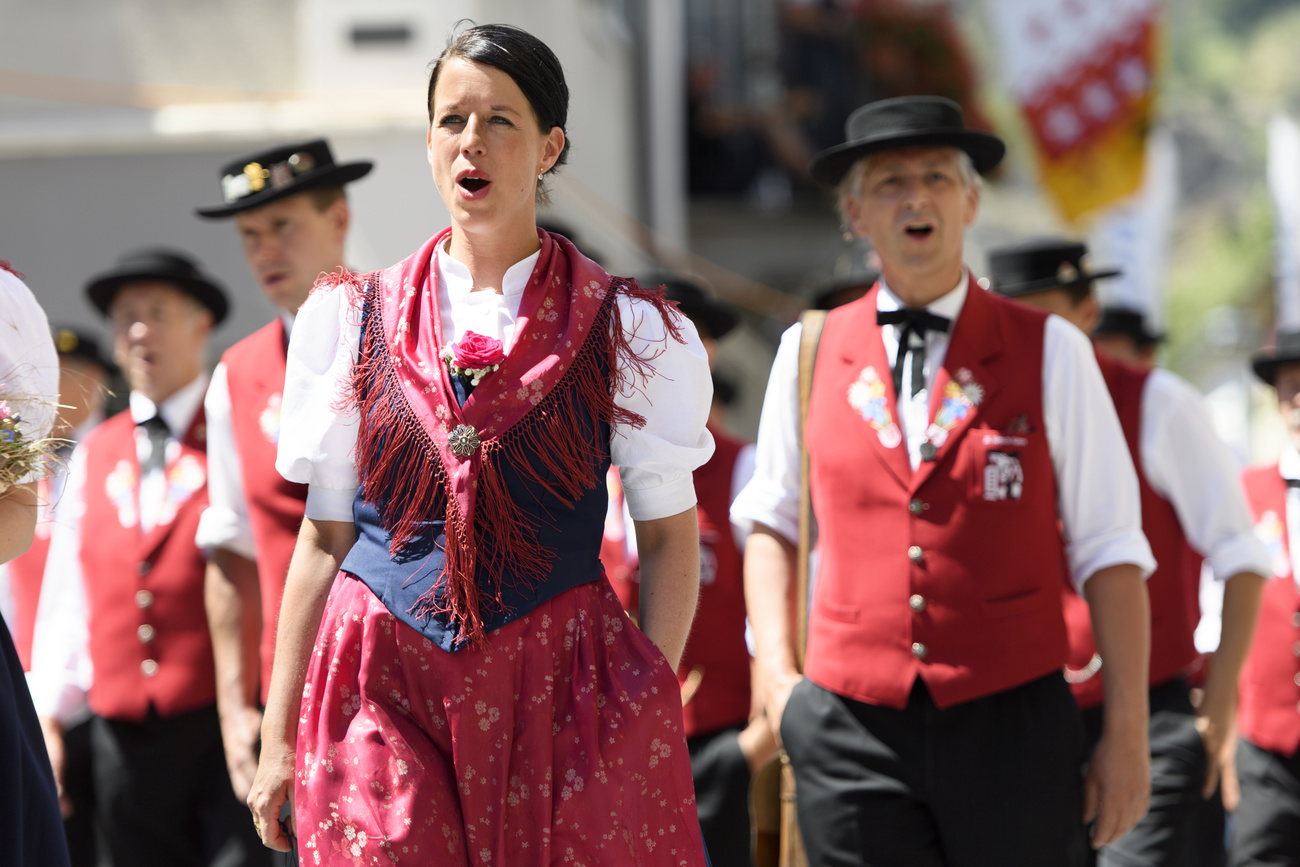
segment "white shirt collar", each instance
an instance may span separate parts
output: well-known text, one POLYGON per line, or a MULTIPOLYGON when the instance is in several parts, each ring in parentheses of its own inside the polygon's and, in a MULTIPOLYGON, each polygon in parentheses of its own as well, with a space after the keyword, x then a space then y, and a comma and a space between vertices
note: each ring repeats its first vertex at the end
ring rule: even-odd
POLYGON ((291 336, 294 323, 296 319, 296 312, 278 308, 277 310, 287 336, 291 336))
POLYGON ((205 396, 209 379, 208 374, 203 373, 158 405, 141 393, 132 390, 129 397, 129 410, 134 423, 140 424, 159 414, 165 421, 172 436, 180 438, 187 432, 205 396))
POLYGON ((1279 460, 1279 473, 1285 479, 1291 479, 1300 480, 1300 454, 1292 444, 1288 443, 1282 450, 1279 460))
MULTIPOLYGON (((932 314, 945 317, 954 323, 962 308, 968 291, 969 281, 968 270, 963 266, 957 286, 925 307, 932 314)), ((889 287, 882 276, 880 280, 880 290, 877 295, 877 310, 882 311, 898 310, 905 306, 889 287)))
MULTIPOLYGON (((461 296, 470 294, 473 289, 472 277, 467 267, 443 250, 436 250, 434 256, 439 278, 452 296, 461 296)), ((521 295, 526 287, 539 258, 540 250, 509 267, 502 278, 502 296, 521 295)))

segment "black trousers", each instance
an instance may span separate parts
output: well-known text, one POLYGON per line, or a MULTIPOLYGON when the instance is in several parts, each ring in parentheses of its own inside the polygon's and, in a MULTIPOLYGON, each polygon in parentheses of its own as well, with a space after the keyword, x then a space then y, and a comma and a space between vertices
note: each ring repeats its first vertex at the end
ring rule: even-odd
POLYGON ((265 867, 272 863, 270 850, 263 847, 254 830, 249 810, 236 800, 229 780, 215 706, 163 719, 152 710, 141 723, 94 717, 91 732, 96 805, 109 858, 116 867, 265 867))
POLYGON ((806 680, 796 686, 781 722, 781 736, 795 773, 799 822, 811 867, 866 865, 877 867, 1073 867, 1084 864, 1088 847, 1081 819, 1086 740, 1078 709, 1061 675, 1055 674, 1006 691, 940 710, 919 679, 904 710, 869 705, 844 698, 806 680))
MULTIPOLYGON (((1151 689, 1149 693, 1149 748, 1151 756, 1152 789, 1149 811, 1128 834, 1098 853, 1096 863, 1102 867, 1183 867, 1198 861, 1198 821, 1203 801, 1201 794, 1207 768, 1207 758, 1203 742, 1195 726, 1195 711, 1190 701, 1188 684, 1181 677, 1151 689)), ((1090 743, 1094 746, 1101 737, 1103 710, 1099 707, 1083 712, 1090 743)))
POLYGON ((65 795, 72 804, 73 813, 63 821, 72 867, 95 867, 99 863, 94 810, 94 787, 91 754, 91 719, 64 730, 64 764, 63 779, 65 795))
POLYGON ((751 775, 747 761, 738 743, 739 728, 729 728, 720 731, 695 736, 687 740, 691 761, 697 807, 704 841, 714 867, 752 867, 748 795, 751 775))
POLYGON ((1229 864, 1233 867, 1300 867, 1300 751, 1288 757, 1261 748, 1241 738, 1237 754, 1237 770, 1241 791, 1241 800, 1234 817, 1229 850, 1229 864))

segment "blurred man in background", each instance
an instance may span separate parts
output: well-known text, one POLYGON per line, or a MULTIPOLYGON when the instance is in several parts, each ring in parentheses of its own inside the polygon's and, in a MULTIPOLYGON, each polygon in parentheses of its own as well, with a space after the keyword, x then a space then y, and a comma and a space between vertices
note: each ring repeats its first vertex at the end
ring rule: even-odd
POLYGON ((229 348, 215 370, 205 403, 208 431, 209 504, 199 525, 196 542, 209 555, 205 594, 216 666, 217 702, 230 777, 236 797, 245 800, 256 772, 262 711, 269 687, 276 629, 287 571, 305 506, 307 487, 285 481, 275 469, 286 352, 295 316, 319 275, 342 268, 350 213, 343 185, 366 175, 372 162, 336 164, 327 142, 316 140, 279 146, 234 160, 220 170, 223 204, 197 209, 198 215, 211 219, 232 218, 248 265, 277 314, 273 321, 229 348))
POLYGON ((1261 380, 1274 388, 1288 438, 1277 463, 1248 470, 1242 475, 1258 535, 1272 557, 1272 579, 1264 588, 1255 638, 1242 674, 1239 723, 1240 741, 1235 763, 1240 795, 1231 832, 1228 863, 1234 867, 1300 864, 1300 563, 1295 559, 1300 542, 1300 331, 1280 330, 1273 345, 1253 358, 1253 370, 1261 380))
MULTIPOLYGON (((1269 556, 1255 536, 1234 462, 1193 387, 1168 371, 1131 367, 1107 358, 1099 351, 1098 362, 1118 415, 1140 483, 1143 529, 1158 564, 1147 583, 1151 614, 1151 653, 1149 675, 1149 741, 1152 775, 1151 808, 1135 828, 1098 855, 1102 865, 1191 865, 1199 846, 1197 822, 1201 802, 1215 794, 1221 769, 1232 760, 1239 673, 1253 634, 1263 576, 1269 573, 1269 556), (1193 707, 1189 678, 1201 674, 1202 661, 1193 639, 1198 620, 1202 560, 1207 560, 1214 578, 1224 583, 1221 642, 1209 661, 1202 701, 1193 707)), ((1089 272, 1083 243, 1049 238, 989 251, 990 275, 995 292, 1062 318, 1088 335, 1100 317, 1093 281, 1118 275, 1116 270, 1089 272)), ((1105 667, 1096 647, 1087 604, 1068 587, 1063 588, 1071 651, 1066 674, 1094 745, 1102 732, 1105 667)))
POLYGON ((183 253, 144 249, 124 255, 112 269, 93 278, 85 290, 90 301, 110 322, 115 358, 130 386, 129 409, 101 424, 73 452, 66 493, 68 516, 56 526, 42 591, 29 681, 57 779, 62 779, 64 724, 86 702, 92 712, 91 745, 97 824, 109 861, 119 866, 160 864, 206 867, 264 864, 268 861, 243 807, 229 791, 216 707, 212 652, 203 602, 204 560, 193 539, 207 496, 204 354, 211 329, 225 318, 229 307, 224 291, 183 253))

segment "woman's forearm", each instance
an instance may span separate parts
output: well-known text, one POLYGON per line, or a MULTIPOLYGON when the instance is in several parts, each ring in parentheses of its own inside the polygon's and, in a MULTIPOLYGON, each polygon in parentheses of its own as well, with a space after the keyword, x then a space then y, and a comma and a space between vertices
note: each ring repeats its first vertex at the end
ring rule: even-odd
POLYGON ((288 744, 295 744, 298 713, 311 651, 318 633, 326 601, 339 567, 356 539, 354 524, 346 522, 332 522, 304 519, 288 573, 278 625, 272 675, 262 729, 263 742, 278 741, 288 744))
POLYGON ((693 508, 670 517, 656 520, 635 522, 640 571, 640 627, 659 648, 671 666, 676 669, 683 653, 698 601, 700 560, 697 510, 693 508))

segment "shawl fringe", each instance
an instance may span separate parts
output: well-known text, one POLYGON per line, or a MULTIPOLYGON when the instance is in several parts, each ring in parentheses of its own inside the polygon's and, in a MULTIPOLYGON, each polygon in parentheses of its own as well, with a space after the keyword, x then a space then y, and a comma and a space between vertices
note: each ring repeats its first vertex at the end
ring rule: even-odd
POLYGON ((638 354, 632 344, 636 323, 624 323, 617 300, 620 295, 645 301, 663 320, 668 338, 684 342, 674 308, 659 289, 646 289, 629 280, 614 278, 586 339, 553 388, 522 419, 498 437, 482 442, 475 492, 473 526, 468 526, 450 490, 450 477, 437 448, 403 394, 383 329, 381 281, 376 273, 363 282, 354 275, 334 279, 362 299, 363 341, 346 395, 362 416, 355 454, 365 501, 374 506, 390 535, 390 556, 423 536, 431 515, 444 519, 443 571, 409 611, 417 617, 445 615, 458 627, 459 639, 482 643, 486 617, 503 609, 502 588, 507 565, 531 588, 547 577, 555 552, 541 545, 526 513, 514 504, 501 472, 508 465, 524 480, 571 509, 582 495, 603 482, 601 470, 608 443, 601 441, 602 424, 643 427, 647 419, 616 404, 617 393, 637 389, 653 371, 653 362, 664 350, 660 347, 638 354))

